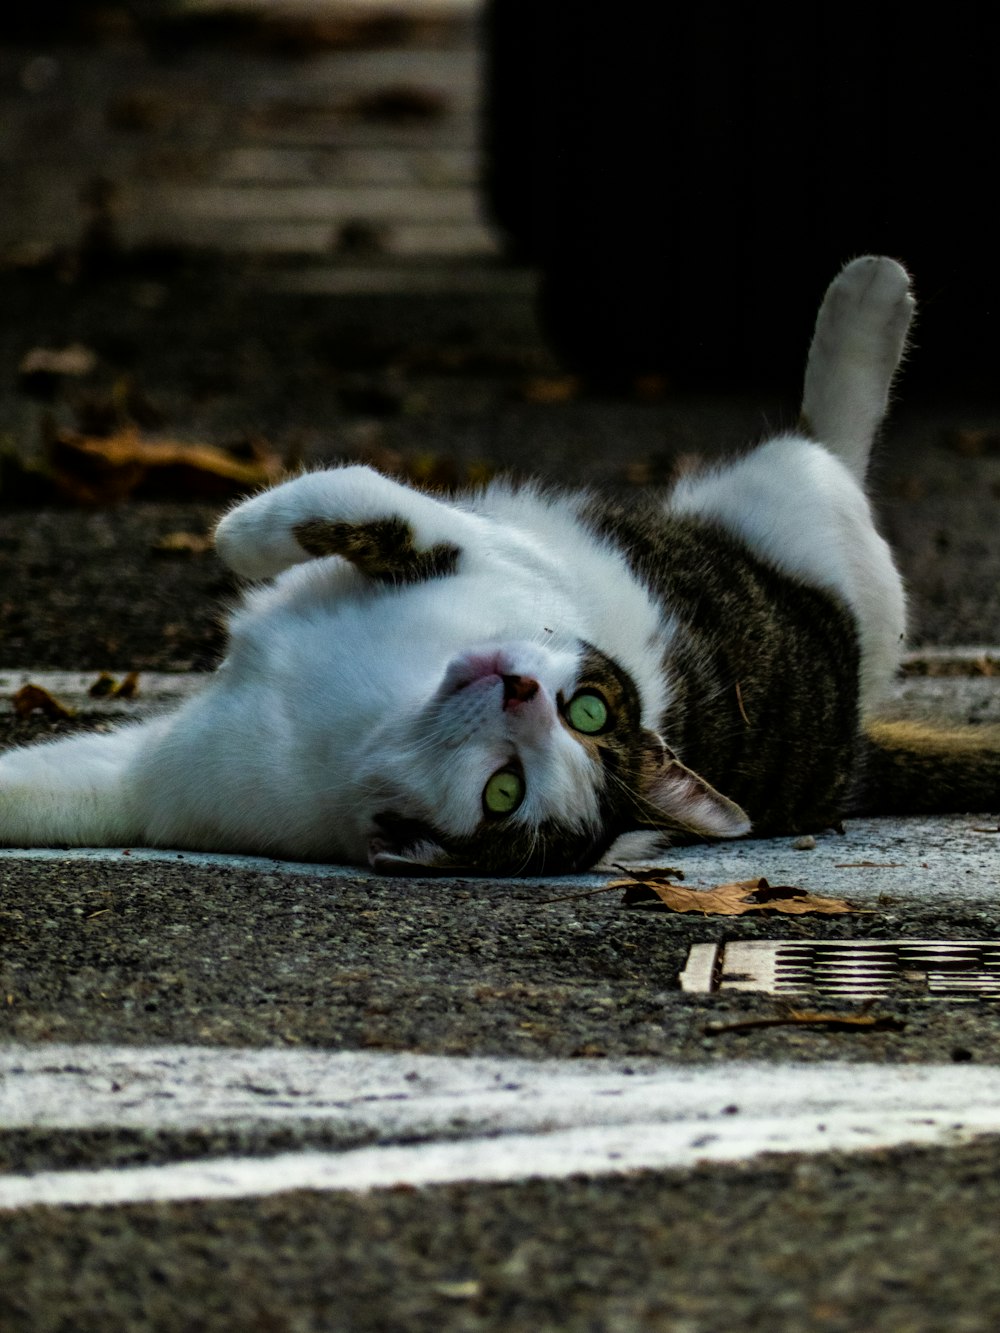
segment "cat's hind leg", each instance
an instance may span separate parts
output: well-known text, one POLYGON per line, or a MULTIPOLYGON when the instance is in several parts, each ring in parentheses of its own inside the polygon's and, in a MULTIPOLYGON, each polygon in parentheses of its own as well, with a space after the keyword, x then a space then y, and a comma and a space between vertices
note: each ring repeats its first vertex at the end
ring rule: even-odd
POLYGON ((858 481, 863 482, 873 440, 887 409, 891 384, 902 357, 915 305, 906 271, 894 260, 881 256, 866 256, 848 263, 829 286, 818 315, 806 369, 802 409, 803 431, 823 444, 846 464, 858 481))
POLYGON ((450 504, 397 483, 366 467, 350 466, 305 474, 243 502, 221 519, 215 534, 216 547, 225 564, 244 577, 254 579, 271 578, 292 566, 317 557, 334 555, 344 557, 370 579, 403 584, 454 572, 464 544, 482 528, 483 520, 450 504))

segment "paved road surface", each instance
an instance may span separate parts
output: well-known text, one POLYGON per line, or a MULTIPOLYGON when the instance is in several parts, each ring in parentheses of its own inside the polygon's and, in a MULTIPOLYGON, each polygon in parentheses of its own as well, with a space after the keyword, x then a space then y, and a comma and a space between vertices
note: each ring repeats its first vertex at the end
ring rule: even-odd
POLYGON ((859 824, 805 852, 781 842, 678 854, 691 885, 751 873, 825 892, 848 892, 867 915, 724 921, 622 907, 620 894, 569 883, 388 882, 367 875, 175 855, 149 860, 130 848, 95 859, 1 857, 5 1029, 0 1237, 6 1281, 0 1306, 10 1327, 228 1327, 240 1321, 290 1328, 634 1328, 800 1327, 989 1328, 1000 1313, 994 1276, 996 1145, 996 1089, 999 1013, 992 1002, 936 1002, 903 990, 867 1006, 822 996, 684 995, 677 981, 692 942, 754 938, 988 938, 996 935, 996 852, 987 826, 955 820, 859 824), (872 1027, 768 1026, 792 1006, 872 1019, 872 1027))
MULTIPOLYGON (((121 849, 100 856, 0 854, 0 1323, 5 1330, 667 1330, 990 1330, 1000 1325, 997 1102, 1000 1014, 992 999, 929 999, 914 974, 871 1002, 824 994, 686 993, 678 984, 692 945, 748 941, 982 941, 998 938, 996 814, 931 821, 858 822, 802 851, 785 841, 677 853, 690 885, 754 877, 848 897, 864 911, 834 917, 700 917, 627 906, 601 882, 390 882, 360 872, 121 849), (839 1023, 790 1021, 791 1009, 841 1017, 839 1023)), ((362 455, 409 472, 464 477, 481 466, 537 469, 552 480, 631 486, 667 479, 681 454, 726 448, 795 417, 791 396, 674 395, 653 384, 616 399, 559 377, 534 320, 531 274, 502 264, 476 210, 472 28, 417 59, 327 55, 312 61, 198 50, 152 61, 132 43, 3 51, 2 141, 13 208, 0 221, 0 245, 19 267, 0 274, 0 432, 25 458, 58 427, 84 431, 130 427, 186 440, 259 442, 311 460, 362 455), (18 369, 29 350, 79 341, 96 356, 91 375, 49 386, 26 383, 18 369), (136 261, 116 245, 153 240, 222 244, 230 258, 136 261), (231 256, 264 248, 285 257, 277 268, 231 256)), ((221 500, 187 492, 94 512, 56 506, 45 490, 34 506, 0 510, 0 694, 49 668, 77 674, 49 685, 80 703, 92 669, 142 670, 140 702, 92 704, 73 723, 0 716, 5 744, 69 726, 107 724, 219 656, 216 605, 233 591, 209 553, 166 556, 156 542, 178 531, 205 533, 221 500)), ((911 587, 916 639, 933 644, 995 644, 1000 620, 999 404, 908 381, 875 470, 879 506, 911 587)), ((996 655, 976 651, 960 676, 907 677, 898 705, 976 721, 997 718, 996 655)))

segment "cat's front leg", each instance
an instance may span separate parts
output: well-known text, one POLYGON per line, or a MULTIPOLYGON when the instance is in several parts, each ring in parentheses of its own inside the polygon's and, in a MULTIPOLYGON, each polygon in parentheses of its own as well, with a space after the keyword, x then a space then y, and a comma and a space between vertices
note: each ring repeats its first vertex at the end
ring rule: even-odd
POLYGON ((220 557, 239 575, 256 579, 272 577, 291 566, 313 558, 335 555, 350 561, 365 575, 380 582, 409 583, 455 572, 464 547, 484 524, 481 518, 393 481, 367 467, 353 466, 306 474, 241 503, 221 520, 214 537, 220 557))
POLYGON ((140 753, 167 725, 164 719, 152 719, 145 722, 130 724, 110 733, 83 733, 0 753, 0 846, 121 845, 144 841, 147 815, 130 779, 130 767, 140 753))
POLYGON ((377 581, 397 584, 417 582, 456 572, 461 547, 449 542, 439 542, 425 549, 418 549, 411 524, 399 516, 356 522, 311 518, 295 526, 294 533, 297 542, 313 557, 337 555, 349 561, 368 577, 377 581))

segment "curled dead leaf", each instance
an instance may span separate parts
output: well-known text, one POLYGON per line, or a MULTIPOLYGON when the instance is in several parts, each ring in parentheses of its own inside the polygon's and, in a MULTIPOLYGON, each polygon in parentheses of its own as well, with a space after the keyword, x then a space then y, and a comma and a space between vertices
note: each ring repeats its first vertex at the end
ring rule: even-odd
POLYGON ((581 382, 578 377, 570 375, 562 376, 538 376, 530 378, 522 387, 522 396, 526 401, 537 404, 558 404, 568 402, 577 398, 581 390, 581 382))
POLYGON ((185 531, 177 531, 166 534, 155 543, 152 548, 155 552, 165 554, 197 555, 206 553, 213 548, 213 540, 210 535, 194 533, 185 531))
POLYGON ((624 906, 652 906, 676 912, 696 912, 705 915, 735 916, 755 912, 842 914, 857 911, 846 900, 816 895, 795 886, 772 886, 763 878, 728 883, 708 888, 690 888, 648 876, 640 881, 636 879, 617 881, 611 887, 624 889, 624 906))
POLYGON ((62 703, 48 691, 40 686, 29 683, 18 689, 12 697, 13 708, 17 716, 24 718, 35 712, 40 712, 50 720, 59 720, 71 718, 75 715, 74 711, 62 703))
POLYGON ((250 458, 241 458, 215 445, 168 440, 147 440, 131 425, 115 433, 105 437, 91 437, 67 430, 56 431, 49 442, 49 461, 55 486, 69 499, 82 503, 105 503, 123 499, 140 488, 217 496, 255 489, 277 482, 284 472, 282 460, 275 454, 261 449, 250 458))
POLYGON ((877 1016, 866 1013, 856 1014, 843 1014, 792 1010, 784 1015, 740 1020, 727 1023, 717 1023, 707 1024, 704 1029, 706 1034, 713 1035, 729 1032, 740 1032, 760 1028, 795 1025, 822 1027, 834 1031, 866 1030, 871 1031, 898 1030, 905 1026, 899 1019, 877 1016))
POLYGON ((57 377, 81 377, 91 373, 97 363, 96 353, 78 342, 58 349, 35 347, 26 353, 19 364, 18 373, 23 377, 46 375, 57 377))
POLYGON ((108 698, 131 699, 138 693, 139 672, 131 671, 119 682, 110 672, 102 671, 87 691, 90 698, 108 698))
POLYGON ((946 444, 955 452, 966 457, 979 457, 1000 452, 1000 433, 991 428, 966 428, 946 431, 944 436, 946 444))

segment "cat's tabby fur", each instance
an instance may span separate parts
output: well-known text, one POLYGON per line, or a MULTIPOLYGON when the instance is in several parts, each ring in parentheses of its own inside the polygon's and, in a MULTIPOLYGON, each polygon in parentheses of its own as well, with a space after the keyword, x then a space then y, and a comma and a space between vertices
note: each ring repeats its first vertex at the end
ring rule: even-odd
POLYGON ((876 531, 863 487, 869 452, 905 342, 913 304, 906 273, 890 259, 867 257, 848 265, 830 287, 819 315, 807 369, 801 429, 632 504, 503 483, 446 502, 356 466, 306 474, 238 505, 219 525, 216 544, 223 560, 254 584, 232 618, 229 655, 199 696, 172 714, 103 735, 82 735, 0 756, 0 841, 11 845, 143 843, 365 862, 387 872, 557 873, 594 865, 622 835, 644 830, 653 838, 795 833, 832 826, 850 809, 989 808, 1000 800, 1000 763, 993 737, 935 735, 871 722, 900 658, 904 631, 904 591, 887 547, 876 531))

